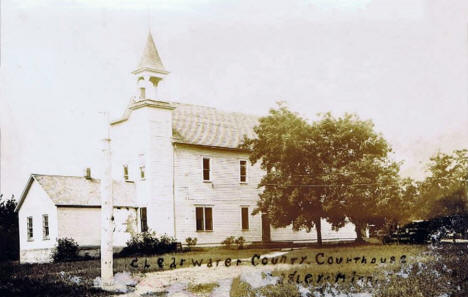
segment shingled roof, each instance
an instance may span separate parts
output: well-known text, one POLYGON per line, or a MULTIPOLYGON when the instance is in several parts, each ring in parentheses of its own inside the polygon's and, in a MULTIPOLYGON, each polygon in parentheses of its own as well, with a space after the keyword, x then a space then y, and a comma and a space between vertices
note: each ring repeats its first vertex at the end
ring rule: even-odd
POLYGON ((150 106, 172 110, 172 122, 173 142, 195 145, 224 148, 233 149, 238 149, 243 139, 244 135, 250 138, 256 137, 255 133, 253 129, 258 123, 259 116, 252 115, 236 112, 228 112, 215 109, 217 108, 174 102, 166 102, 147 99, 146 100, 132 101, 121 118, 110 123, 114 125, 128 120, 133 110, 145 106, 150 106))
POLYGON ((244 135, 250 138, 256 137, 253 128, 258 123, 258 117, 236 112, 224 112, 211 107, 200 106, 194 105, 171 102, 174 107, 172 124, 174 141, 178 143, 182 143, 236 149, 241 143, 244 135))
MULTIPOLYGON (((18 211, 21 206, 33 182, 37 182, 56 206, 92 206, 96 207, 101 205, 100 196, 100 179, 88 179, 84 177, 74 176, 46 175, 32 174, 16 208, 18 211)), ((136 207, 135 196, 135 183, 121 182, 114 181, 113 186, 114 207, 136 207)))

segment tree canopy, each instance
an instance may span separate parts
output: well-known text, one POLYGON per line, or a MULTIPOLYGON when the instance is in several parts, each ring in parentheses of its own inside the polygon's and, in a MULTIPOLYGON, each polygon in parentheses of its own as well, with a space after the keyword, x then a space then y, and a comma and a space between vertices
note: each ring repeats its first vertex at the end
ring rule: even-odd
POLYGON ((349 114, 336 118, 329 113, 321 115, 319 120, 311 124, 297 114, 290 111, 283 105, 279 105, 278 109, 271 109, 269 115, 260 119, 258 125, 254 129, 257 137, 253 139, 245 139, 243 146, 251 151, 250 158, 251 163, 261 162, 261 166, 266 172, 259 185, 263 189, 255 213, 261 212, 267 215, 274 227, 282 227, 292 224, 293 228, 309 230, 315 226, 319 243, 321 243, 320 219, 325 218, 336 228, 342 227, 348 219, 356 225, 359 239, 360 230, 365 224, 382 215, 378 209, 399 195, 398 165, 387 158, 391 148, 382 136, 374 131, 374 124, 370 121, 361 121, 358 116, 349 114))
POLYGON ((10 260, 14 260, 18 259, 19 253, 19 244, 18 217, 16 212, 14 211, 17 205, 17 204, 13 197, 6 199, 0 193, 0 252, 0 261, 10 260))
POLYGON ((422 218, 428 219, 440 216, 447 216, 457 214, 468 215, 468 197, 467 193, 468 173, 468 149, 456 150, 449 154, 440 152, 431 157, 427 166, 428 171, 430 174, 419 186, 420 195, 418 199, 416 209, 418 215, 422 218))

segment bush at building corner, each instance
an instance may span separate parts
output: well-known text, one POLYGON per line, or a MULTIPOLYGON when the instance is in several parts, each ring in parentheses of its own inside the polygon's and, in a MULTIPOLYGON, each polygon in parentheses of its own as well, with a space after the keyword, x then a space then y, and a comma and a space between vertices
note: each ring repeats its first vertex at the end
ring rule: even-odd
POLYGON ((162 235, 162 236, 158 238, 155 232, 146 231, 148 232, 144 232, 135 234, 127 241, 127 245, 120 253, 121 256, 138 255, 151 255, 162 254, 170 252, 175 252, 177 249, 177 243, 175 239, 166 235, 162 235))
POLYGON ((58 241, 57 247, 55 249, 52 256, 55 263, 56 262, 60 262, 73 261, 78 259, 79 246, 78 244, 74 239, 70 238, 59 238, 58 241))

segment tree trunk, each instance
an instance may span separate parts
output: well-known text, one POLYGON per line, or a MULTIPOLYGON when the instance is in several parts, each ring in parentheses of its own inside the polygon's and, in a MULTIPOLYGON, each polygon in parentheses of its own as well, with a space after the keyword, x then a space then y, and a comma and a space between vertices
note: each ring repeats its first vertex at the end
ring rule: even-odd
POLYGON ((356 242, 359 243, 360 243, 364 242, 362 234, 363 224, 359 222, 356 222, 355 225, 356 238, 356 242))
POLYGON ((314 223, 316 228, 317 238, 317 242, 320 247, 322 246, 322 241, 321 224, 321 218, 319 218, 314 221, 314 223))

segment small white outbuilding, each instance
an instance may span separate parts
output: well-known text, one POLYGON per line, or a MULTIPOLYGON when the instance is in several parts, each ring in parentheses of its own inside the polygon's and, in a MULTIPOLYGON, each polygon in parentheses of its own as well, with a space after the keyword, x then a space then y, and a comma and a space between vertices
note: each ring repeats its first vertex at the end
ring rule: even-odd
MULTIPOLYGON (((81 252, 96 255, 100 242, 101 219, 100 210, 100 180, 89 177, 46 175, 32 174, 29 179, 16 209, 19 218, 20 258, 20 263, 47 262, 51 261, 52 252, 57 243, 57 238, 73 238, 80 246, 81 252)), ((125 182, 114 182, 113 189, 114 199, 114 248, 123 247, 132 234, 138 231, 138 218, 134 200, 135 194, 135 184, 125 182)))

